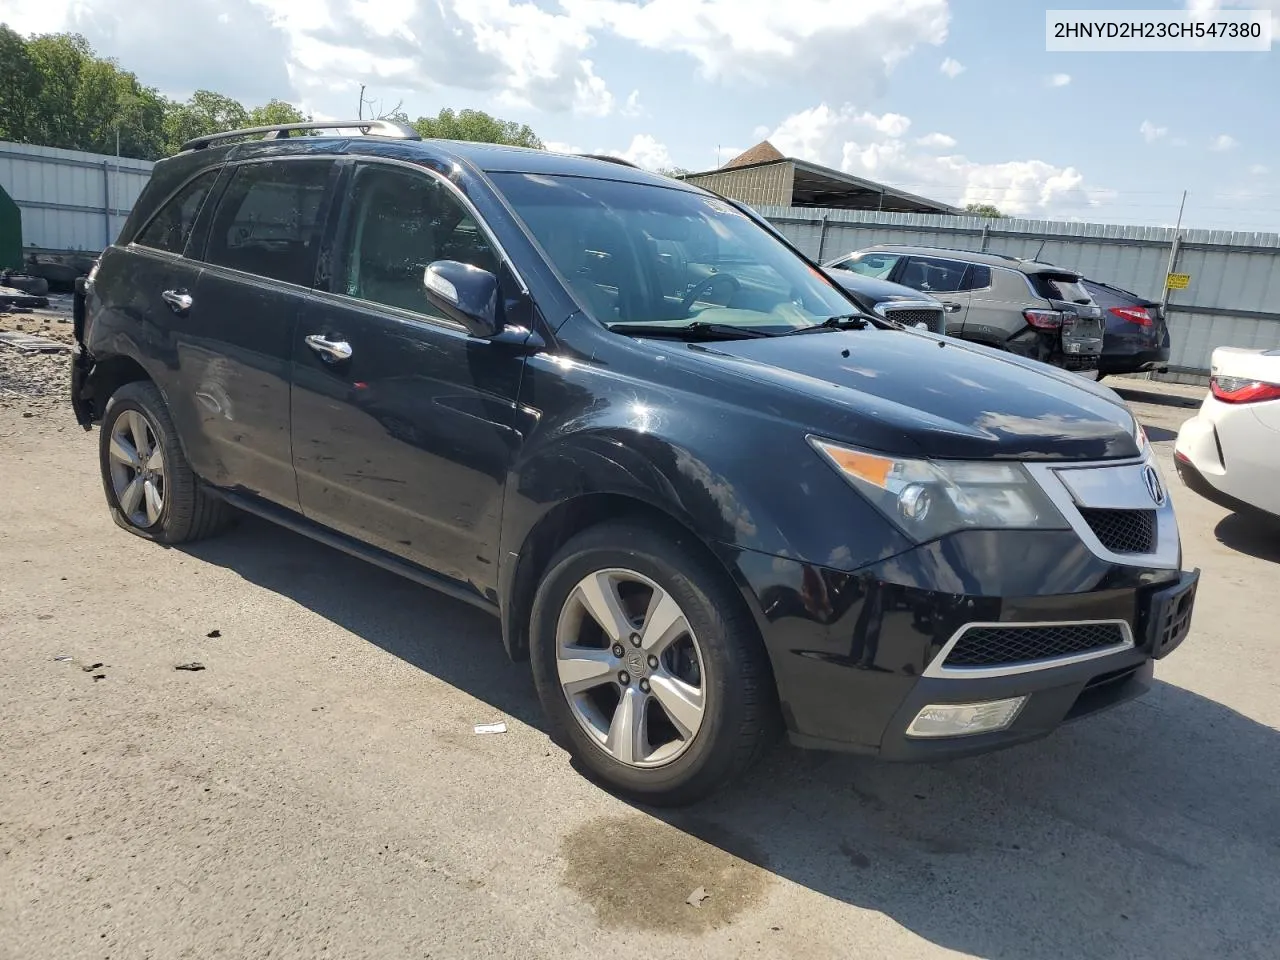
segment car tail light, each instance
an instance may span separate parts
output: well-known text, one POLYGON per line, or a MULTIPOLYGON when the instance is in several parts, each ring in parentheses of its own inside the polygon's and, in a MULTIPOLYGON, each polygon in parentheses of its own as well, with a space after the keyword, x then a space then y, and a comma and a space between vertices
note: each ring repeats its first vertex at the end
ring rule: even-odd
POLYGON ((1065 314, 1060 311, 1031 309, 1022 311, 1026 322, 1033 327, 1044 330, 1057 329, 1063 325, 1065 314))
POLYGON ((1145 307, 1111 307, 1110 313, 1128 322, 1145 327, 1153 326, 1153 317, 1145 307))
POLYGON ((1223 402, 1235 404, 1251 403, 1272 400, 1280 400, 1280 385, 1261 381, 1237 377, 1216 376, 1211 378, 1210 385, 1212 396, 1223 402))

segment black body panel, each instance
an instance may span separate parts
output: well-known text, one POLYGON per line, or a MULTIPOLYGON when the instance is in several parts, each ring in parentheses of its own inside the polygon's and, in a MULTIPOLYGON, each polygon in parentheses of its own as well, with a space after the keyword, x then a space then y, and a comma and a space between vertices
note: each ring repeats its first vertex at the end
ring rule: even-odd
MULTIPOLYGON (((967 531, 917 546, 813 450, 808 435, 903 457, 1057 462, 1137 457, 1136 420, 1113 392, 1051 367, 979 345, 880 326, 797 335, 691 342, 616 334, 590 318, 488 176, 498 171, 554 173, 698 193, 688 185, 620 165, 485 145, 317 137, 212 148, 161 162, 118 243, 107 250, 85 300, 84 349, 73 368, 77 414, 85 424, 100 416, 109 386, 121 377, 149 376, 162 390, 195 473, 237 505, 500 614, 509 652, 519 656, 528 607, 527 578, 539 578, 542 544, 579 511, 607 517, 632 507, 701 545, 736 583, 765 640, 789 729, 798 741, 922 759, 946 754, 945 745, 894 741, 911 706, 960 695, 953 680, 920 679, 946 639, 967 621, 1117 619, 1140 632, 1151 594, 1178 573, 1100 560, 1071 530, 967 531), (486 340, 459 325, 358 297, 335 280, 335 243, 353 198, 348 186, 356 157, 413 168, 443 184, 487 228, 497 252, 502 333, 486 340), (213 209, 239 163, 322 156, 334 161, 316 235, 301 250, 315 265, 313 282, 283 283, 203 261, 213 209), (131 242, 167 197, 201 171, 223 166, 218 189, 196 223, 185 257, 148 250, 131 242), (190 307, 175 310, 163 292, 191 296, 190 307)), ((977 737, 955 749, 973 750, 1035 736, 1083 710, 1085 687, 1102 674, 1132 670, 1091 702, 1118 701, 1141 687, 1149 655, 1139 648, 1108 660, 980 689, 1036 689, 1036 707, 998 743, 977 737)))

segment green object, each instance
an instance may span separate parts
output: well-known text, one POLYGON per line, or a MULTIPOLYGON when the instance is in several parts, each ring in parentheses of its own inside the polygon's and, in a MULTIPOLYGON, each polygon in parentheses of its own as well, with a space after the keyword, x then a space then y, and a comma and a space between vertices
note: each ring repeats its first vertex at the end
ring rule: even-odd
POLYGON ((0 269, 20 270, 23 263, 22 248, 21 214, 18 206, 0 186, 0 269))

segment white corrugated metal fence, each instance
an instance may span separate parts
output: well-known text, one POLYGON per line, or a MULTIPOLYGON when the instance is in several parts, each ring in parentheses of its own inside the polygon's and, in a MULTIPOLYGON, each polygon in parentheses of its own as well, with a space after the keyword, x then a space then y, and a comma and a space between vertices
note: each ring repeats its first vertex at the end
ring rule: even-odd
POLYGON ((91 153, 0 141, 0 184, 15 202, 21 213, 24 249, 99 252, 116 238, 128 214, 150 176, 153 162, 91 153))

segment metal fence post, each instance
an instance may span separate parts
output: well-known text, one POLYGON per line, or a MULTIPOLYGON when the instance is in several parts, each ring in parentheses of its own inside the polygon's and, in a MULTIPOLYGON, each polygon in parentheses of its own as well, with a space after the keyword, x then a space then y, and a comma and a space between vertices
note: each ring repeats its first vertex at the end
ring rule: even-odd
POLYGON ((110 168, 108 160, 102 160, 103 173, 104 205, 103 213, 104 217, 104 239, 103 250, 105 251, 112 241, 111 230, 111 202, 110 179, 110 168))
POLYGON ((824 251, 828 228, 828 217, 825 213, 821 219, 818 250, 816 259, 820 265, 824 259, 824 251))

